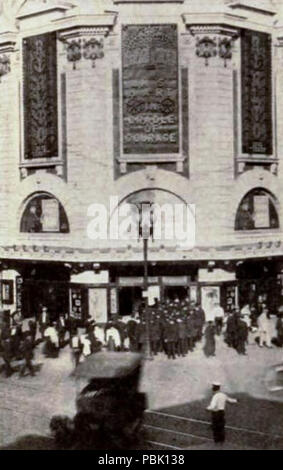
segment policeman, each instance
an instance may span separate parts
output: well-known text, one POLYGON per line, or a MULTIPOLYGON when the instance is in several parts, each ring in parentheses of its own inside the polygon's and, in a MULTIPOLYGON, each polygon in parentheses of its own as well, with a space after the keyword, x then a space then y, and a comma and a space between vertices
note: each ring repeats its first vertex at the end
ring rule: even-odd
POLYGON ((182 317, 178 317, 176 322, 177 326, 178 335, 177 348, 178 355, 183 357, 187 354, 188 350, 187 330, 185 321, 182 317))
POLYGON ((213 396, 211 401, 206 410, 211 411, 212 428, 214 441, 216 443, 223 443, 225 440, 225 410, 226 402, 231 403, 237 403, 238 400, 231 398, 226 394, 220 391, 221 384, 215 381, 212 385, 213 396))
POLYGON ((176 359, 176 355, 175 346, 178 339, 178 333, 176 324, 172 318, 168 320, 167 321, 164 326, 163 335, 165 346, 165 350, 167 355, 169 359, 171 358, 176 359))
POLYGON ((150 333, 151 350, 155 356, 156 355, 157 355, 159 351, 160 347, 161 335, 161 329, 160 324, 157 318, 154 319, 150 321, 150 328, 149 335, 150 333))

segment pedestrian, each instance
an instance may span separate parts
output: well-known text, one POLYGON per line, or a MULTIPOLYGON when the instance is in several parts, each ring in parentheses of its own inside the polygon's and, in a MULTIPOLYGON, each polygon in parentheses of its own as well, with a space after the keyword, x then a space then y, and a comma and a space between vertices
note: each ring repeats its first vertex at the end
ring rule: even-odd
POLYGON ((11 327, 11 335, 10 340, 11 338, 12 357, 18 360, 21 358, 20 349, 20 344, 23 336, 22 329, 22 325, 20 324, 11 327))
POLYGON ((2 357, 4 362, 4 366, 5 374, 7 378, 11 376, 15 370, 12 366, 11 364, 12 358, 12 349, 11 338, 7 338, 7 339, 2 340, 1 344, 2 346, 2 357))
POLYGON ((177 351, 179 356, 185 357, 188 351, 188 346, 187 333, 186 322, 184 318, 179 317, 177 320, 177 328, 178 334, 177 347, 177 351))
POLYGON ((264 307, 262 312, 258 318, 258 322, 259 340, 259 347, 263 347, 264 342, 267 348, 272 348, 271 341, 271 325, 270 320, 268 316, 268 308, 264 307))
POLYGON ((226 344, 230 347, 236 349, 237 345, 237 327, 238 323, 239 309, 235 308, 233 312, 229 314, 227 321, 225 339, 226 344))
POLYGON ((243 318, 242 314, 238 320, 237 331, 237 336, 238 338, 236 350, 237 350, 238 354, 245 355, 246 355, 246 346, 248 338, 248 327, 246 323, 243 318))
POLYGON ((53 323, 44 331, 44 336, 46 339, 45 349, 45 353, 46 357, 55 358, 57 358, 59 354, 59 338, 58 333, 55 327, 55 323, 53 323))
POLYGON ((34 320, 30 320, 28 321, 29 333, 30 334, 32 341, 34 348, 36 344, 37 324, 34 320))
POLYGON ((86 357, 90 356, 92 352, 91 349, 91 341, 88 336, 87 334, 80 336, 81 345, 82 343, 82 353, 84 357, 86 357))
POLYGON ((231 403, 237 403, 239 400, 231 398, 228 395, 220 391, 221 386, 219 382, 214 382, 212 385, 213 396, 211 401, 207 409, 207 410, 211 412, 211 416, 213 436, 215 443, 224 443, 225 439, 225 410, 226 402, 231 403))
POLYGON ((106 326, 105 333, 105 338, 108 350, 110 351, 114 351, 121 350, 122 344, 121 336, 120 332, 113 322, 109 322, 106 326))
POLYGON ((151 350, 153 354, 153 355, 157 355, 159 351, 160 347, 161 335, 161 329, 159 321, 155 318, 154 319, 150 321, 149 336, 150 336, 151 350))
POLYGON ((168 359, 173 358, 171 359, 176 359, 176 344, 178 340, 178 331, 177 326, 175 322, 172 317, 165 324, 163 332, 163 336, 165 344, 165 351, 168 357, 168 359))
POLYGON ((105 331, 103 327, 97 324, 95 324, 93 328, 94 334, 97 339, 102 345, 103 346, 105 346, 105 331))
POLYGON ((80 339, 77 333, 77 329, 73 332, 75 333, 70 339, 70 344, 72 352, 73 360, 74 358, 75 367, 79 364, 82 350, 82 346, 80 340, 80 339))
POLYGON ((19 377, 23 377, 25 373, 26 369, 28 369, 31 376, 35 376, 35 371, 34 367, 32 363, 32 360, 34 356, 33 349, 33 344, 31 335, 27 334, 21 345, 21 351, 23 355, 24 361, 24 363, 20 370, 20 372, 19 377))
POLYGON ((39 328, 42 340, 44 340, 44 333, 46 329, 49 325, 50 321, 49 315, 47 311, 47 307, 43 307, 42 310, 42 311, 39 317, 39 328))
POLYGON ((65 316, 62 314, 61 314, 58 319, 56 327, 57 327, 58 334, 59 338, 59 348, 63 348, 65 345, 65 337, 67 329, 66 324, 65 316))
POLYGON ((135 317, 135 314, 133 314, 129 320, 127 324, 127 333, 129 338, 130 346, 130 351, 132 352, 136 352, 138 351, 137 332, 137 327, 138 323, 135 317))
POLYGON ((215 355, 215 347, 216 349, 215 342, 215 327, 214 322, 210 321, 209 321, 205 330, 204 337, 205 335, 205 342, 203 350, 206 357, 216 356, 215 355))
POLYGON ((216 333, 219 337, 222 331, 224 318, 225 314, 224 315, 224 310, 221 306, 219 302, 216 302, 214 306, 213 313, 212 315, 214 316, 216 329, 216 333))
POLYGON ((195 308, 196 312, 196 319, 197 319, 196 323, 198 331, 197 341, 199 341, 202 339, 203 329, 205 322, 205 313, 203 309, 199 303, 197 303, 195 308))

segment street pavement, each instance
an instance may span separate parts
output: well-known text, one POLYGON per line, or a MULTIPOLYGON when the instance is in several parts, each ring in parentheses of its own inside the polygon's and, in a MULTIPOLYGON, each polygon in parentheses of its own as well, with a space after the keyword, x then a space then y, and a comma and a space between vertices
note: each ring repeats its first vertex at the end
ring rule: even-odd
MULTIPOLYGON (((160 354, 152 360, 145 361, 139 389, 147 393, 149 410, 171 410, 170 413, 199 418, 209 420, 209 416, 204 408, 209 404, 211 383, 216 380, 221 382, 223 390, 233 395, 241 395, 250 399, 242 399, 233 412, 235 416, 240 416, 236 424, 240 423, 242 427, 283 435, 283 417, 281 412, 283 397, 283 392, 269 393, 265 381, 267 372, 273 364, 283 363, 283 348, 260 348, 252 339, 247 348, 247 356, 239 356, 236 351, 227 347, 222 337, 217 337, 216 357, 205 358, 202 349, 203 345, 199 343, 194 352, 185 357, 169 360, 164 354, 160 354), (253 412, 249 413, 250 403, 255 403, 253 412), (259 413, 255 413, 257 406, 260 402, 259 413)), ((32 434, 48 435, 51 416, 58 414, 66 414, 72 417, 75 413, 75 401, 76 393, 81 390, 84 384, 75 380, 71 375, 74 368, 69 347, 63 348, 58 359, 46 359, 42 354, 42 344, 36 348, 35 363, 41 368, 36 377, 19 378, 18 373, 9 378, 0 375, 0 446, 6 445, 21 436, 32 434)), ((200 448, 214 448, 212 443, 205 443, 200 448)), ((238 448, 231 443, 229 448, 238 448)))

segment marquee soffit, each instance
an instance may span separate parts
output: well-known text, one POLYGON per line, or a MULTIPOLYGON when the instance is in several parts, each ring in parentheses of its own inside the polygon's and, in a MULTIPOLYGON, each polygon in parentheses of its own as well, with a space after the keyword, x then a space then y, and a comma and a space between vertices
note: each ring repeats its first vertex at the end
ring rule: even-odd
MULTIPOLYGON (((104 262, 126 261, 139 262, 143 261, 143 247, 141 243, 120 247, 83 248, 43 245, 38 246, 34 244, 30 246, 26 245, 0 246, 0 259, 11 259, 26 260, 43 261, 104 262)), ((166 246, 162 245, 156 246, 153 242, 149 249, 149 261, 156 261, 206 261, 210 260, 217 261, 237 261, 247 259, 281 257, 283 256, 283 243, 279 240, 275 241, 257 242, 247 244, 212 247, 197 247, 191 250, 186 250, 176 245, 166 246)))

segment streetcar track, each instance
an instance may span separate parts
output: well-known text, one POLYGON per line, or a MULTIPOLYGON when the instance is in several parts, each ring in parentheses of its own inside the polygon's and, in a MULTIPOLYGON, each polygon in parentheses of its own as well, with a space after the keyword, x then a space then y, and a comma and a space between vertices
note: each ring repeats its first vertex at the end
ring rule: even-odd
MULTIPOLYGON (((161 412, 149 410, 145 410, 147 414, 153 414, 181 420, 190 422, 195 423, 203 424, 211 427, 211 423, 207 421, 199 420, 194 418, 190 418, 174 415, 169 414, 161 412)), ((227 425, 224 427, 228 430, 246 432, 251 434, 255 434, 264 437, 264 436, 269 437, 277 438, 279 439, 283 439, 283 435, 273 434, 263 432, 249 429, 247 428, 241 428, 227 425)))
POLYGON ((207 440, 212 441, 212 439, 201 436, 198 436, 194 434, 186 433, 178 431, 167 429, 169 428, 162 428, 154 425, 144 424, 143 427, 148 428, 154 429, 160 431, 166 432, 168 433, 172 433, 176 435, 179 435, 184 437, 195 438, 202 440, 209 441, 207 440))

